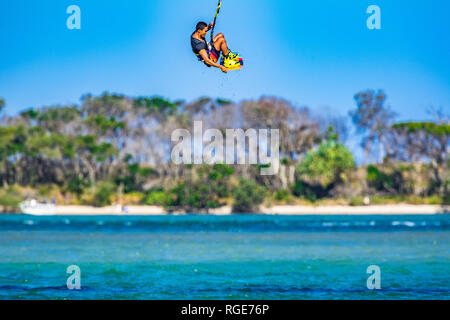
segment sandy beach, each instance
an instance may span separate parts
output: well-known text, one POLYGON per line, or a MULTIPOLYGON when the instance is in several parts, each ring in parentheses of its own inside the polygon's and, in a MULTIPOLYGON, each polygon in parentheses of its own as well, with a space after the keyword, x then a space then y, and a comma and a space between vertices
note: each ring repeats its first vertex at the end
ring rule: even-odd
POLYGON ((437 205, 417 205, 399 204, 397 205, 383 205, 361 206, 320 206, 316 207, 300 206, 276 206, 269 208, 263 209, 262 213, 269 214, 292 215, 304 215, 308 214, 321 215, 343 215, 347 214, 360 215, 372 215, 377 214, 394 215, 429 214, 441 214, 449 212, 449 208, 437 205))
MULTIPOLYGON (((277 215, 369 215, 380 214, 389 215, 438 214, 450 213, 450 207, 446 207, 437 205, 419 205, 399 204, 397 205, 383 205, 361 206, 307 206, 291 205, 274 206, 269 208, 261 207, 260 214, 277 215)), ((56 215, 67 216, 81 215, 79 216, 99 215, 164 215, 169 213, 164 208, 155 206, 131 206, 121 209, 120 206, 111 206, 102 208, 87 206, 56 206, 56 215)), ((229 205, 218 209, 210 210, 209 214, 218 215, 227 215, 232 214, 232 209, 229 205)), ((171 214, 184 214, 180 212, 171 214)))

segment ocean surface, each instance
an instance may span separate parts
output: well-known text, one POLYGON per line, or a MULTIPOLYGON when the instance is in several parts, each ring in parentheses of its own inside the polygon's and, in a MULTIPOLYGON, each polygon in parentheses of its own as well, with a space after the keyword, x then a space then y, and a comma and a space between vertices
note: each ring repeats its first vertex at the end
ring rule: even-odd
POLYGON ((0 215, 0 299, 321 299, 450 299, 450 215, 412 216, 264 216, 259 215, 215 216, 99 217, 36 217, 20 215, 0 215), (377 264, 381 271, 381 290, 367 289, 367 267, 377 264), (66 271, 70 265, 77 265, 81 271, 81 290, 68 290, 66 283, 69 276, 66 271))

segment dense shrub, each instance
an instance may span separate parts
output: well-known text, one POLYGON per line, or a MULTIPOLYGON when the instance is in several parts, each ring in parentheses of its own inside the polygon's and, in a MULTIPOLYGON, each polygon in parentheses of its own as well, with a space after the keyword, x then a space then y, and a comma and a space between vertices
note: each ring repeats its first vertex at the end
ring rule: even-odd
POLYGON ((155 191, 151 191, 147 196, 145 199, 145 203, 146 205, 157 206, 166 206, 168 202, 168 196, 166 192, 161 190, 157 190, 155 191))
POLYGON ((335 183, 347 180, 347 176, 346 173, 350 170, 355 168, 355 162, 352 154, 346 147, 333 141, 327 141, 320 145, 317 150, 309 152, 298 167, 297 167, 300 177, 304 177, 313 183, 320 184, 324 189, 335 183))
POLYGON ((91 204, 97 207, 101 207, 110 205, 111 203, 111 198, 116 192, 116 187, 113 183, 109 182, 102 182, 97 185, 95 189, 94 196, 93 196, 91 204))
POLYGON ((3 209, 3 212, 13 212, 17 211, 20 202, 24 200, 19 191, 14 188, 15 187, 11 187, 4 190, 0 191, 0 205, 3 209))
POLYGON ((373 165, 369 165, 367 168, 367 176, 366 176, 369 186, 373 188, 378 191, 382 191, 391 193, 395 194, 401 191, 402 185, 404 185, 403 178, 401 172, 392 168, 393 173, 386 173, 380 170, 377 166, 373 165))
POLYGON ((182 183, 170 190, 168 196, 167 195, 166 207, 170 209, 175 208, 182 209, 188 212, 192 212, 206 210, 207 212, 211 209, 217 208, 221 206, 220 200, 215 193, 211 191, 211 186, 207 184, 203 184, 197 183, 190 184, 182 183))
POLYGON ((230 194, 230 183, 229 178, 234 173, 234 169, 229 166, 221 164, 217 164, 213 166, 204 166, 196 168, 196 177, 188 179, 169 190, 165 206, 169 209, 173 208, 182 209, 189 212, 200 211, 214 209, 222 206, 221 199, 228 197, 230 194))
POLYGON ((70 192, 77 195, 79 197, 83 194, 84 190, 90 186, 90 184, 88 180, 79 178, 80 177, 75 177, 69 181, 66 189, 70 192))
POLYGON ((259 206, 263 203, 265 196, 266 190, 254 182, 249 180, 241 179, 238 187, 235 188, 233 192, 233 197, 234 201, 233 208, 233 212, 238 213, 257 213, 259 210, 259 206))
POLYGON ((283 202, 286 202, 290 200, 291 198, 291 194, 289 190, 285 189, 279 189, 281 190, 277 190, 274 195, 275 200, 283 202))
POLYGON ((327 191, 323 188, 320 186, 312 186, 302 181, 296 181, 296 182, 293 188, 293 192, 295 196, 303 198, 312 202, 318 201, 316 200, 320 198, 321 198, 325 195, 327 191))

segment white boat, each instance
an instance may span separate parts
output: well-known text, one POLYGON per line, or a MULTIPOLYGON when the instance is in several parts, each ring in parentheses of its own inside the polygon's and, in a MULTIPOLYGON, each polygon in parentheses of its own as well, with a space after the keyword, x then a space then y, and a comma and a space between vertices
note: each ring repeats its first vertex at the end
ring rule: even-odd
POLYGON ((22 213, 25 214, 39 216, 48 216, 55 215, 56 213, 56 206, 55 204, 47 203, 40 203, 33 199, 32 200, 28 200, 23 202, 19 204, 19 207, 22 213))

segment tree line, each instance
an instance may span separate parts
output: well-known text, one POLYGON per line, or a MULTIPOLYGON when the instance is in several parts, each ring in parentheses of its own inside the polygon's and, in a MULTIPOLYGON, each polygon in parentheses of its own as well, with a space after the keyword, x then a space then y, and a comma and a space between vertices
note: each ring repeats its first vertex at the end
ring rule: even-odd
MULTIPOLYGON (((201 98, 191 102, 169 100, 159 97, 128 97, 123 95, 106 93, 98 96, 88 95, 82 97, 79 105, 46 106, 28 109, 14 116, 2 115, 0 131, 0 204, 5 208, 14 208, 21 200, 31 197, 44 199, 55 198, 59 204, 85 204, 102 206, 117 202, 132 204, 161 205, 169 210, 206 211, 226 204, 233 205, 236 212, 256 212, 260 204, 332 201, 342 201, 352 204, 361 204, 363 198, 368 197, 374 201, 396 200, 417 202, 448 203, 449 185, 449 147, 450 125, 448 116, 438 111, 432 121, 416 122, 398 122, 396 113, 387 106, 387 95, 382 91, 367 90, 355 94, 355 105, 347 118, 316 113, 304 106, 295 106, 283 98, 267 97, 237 103, 222 99, 201 98), (231 128, 263 128, 280 130, 281 171, 275 176, 260 176, 258 165, 174 165, 171 161, 171 133, 178 128, 191 129, 194 121, 203 120, 204 127, 225 130, 231 128), (353 127, 364 151, 363 163, 357 166, 353 153, 345 146, 353 127)), ((4 109, 6 102, 0 98, 0 109, 4 109)))

